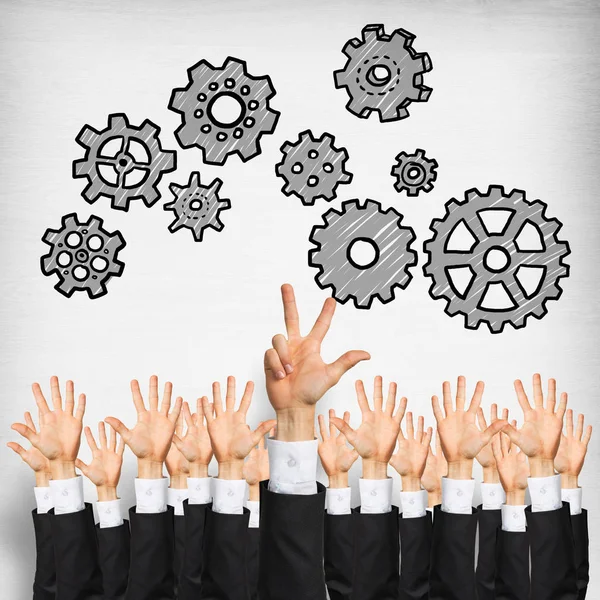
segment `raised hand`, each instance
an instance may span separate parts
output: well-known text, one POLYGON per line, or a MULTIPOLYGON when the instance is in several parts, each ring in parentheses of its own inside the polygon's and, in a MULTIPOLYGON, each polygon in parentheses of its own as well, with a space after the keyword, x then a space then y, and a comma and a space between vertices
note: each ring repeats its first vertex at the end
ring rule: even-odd
MULTIPOLYGON (((269 459, 264 436, 260 440, 257 446, 253 448, 248 455, 243 468, 243 476, 249 488, 249 500, 257 502, 260 498, 260 493, 259 486, 260 482, 269 479, 269 459)), ((274 434, 274 428, 268 433, 272 438, 274 434)))
MULTIPOLYGON (((35 475, 36 483, 36 487, 48 487, 50 478, 50 462, 38 449, 33 446, 26 450, 19 444, 15 442, 8 442, 7 446, 20 456, 23 461, 31 468, 35 475)), ((24 414, 26 426, 35 433, 38 432, 29 411, 24 414)))
POLYGON ((110 426, 110 440, 107 441, 105 423, 101 421, 98 425, 99 445, 97 444, 89 427, 85 427, 84 431, 88 445, 92 453, 92 460, 89 465, 77 458, 76 466, 96 487, 99 501, 117 500, 117 487, 120 478, 125 444, 122 438, 117 442, 117 436, 115 430, 110 426))
POLYGON ((400 427, 398 438, 398 446, 389 463, 398 473, 401 477, 403 491, 419 491, 421 487, 421 480, 425 469, 427 457, 430 450, 430 444, 432 436, 432 428, 430 427, 424 433, 424 417, 418 416, 417 430, 415 435, 412 412, 408 412, 406 416, 406 438, 400 427))
MULTIPOLYGON (((355 450, 347 445, 346 437, 340 432, 336 430, 333 420, 336 416, 335 411, 331 408, 329 411, 329 433, 325 424, 325 420, 323 415, 318 415, 318 421, 322 440, 319 444, 318 451, 323 468, 329 479, 329 488, 348 488, 348 472, 359 456, 355 450)), ((349 425, 350 413, 346 411, 343 417, 343 421, 349 425)))
POLYGON ((335 311, 336 303, 334 299, 328 297, 323 306, 322 311, 309 334, 303 338, 300 332, 299 317, 292 285, 286 284, 281 288, 287 337, 281 334, 274 336, 271 348, 265 352, 264 364, 268 397, 277 414, 278 421, 277 438, 288 441, 314 439, 314 406, 323 395, 338 382, 342 375, 361 361, 371 358, 367 352, 354 350, 347 352, 331 364, 325 363, 321 356, 321 345, 329 328, 335 311))
POLYGON ((163 476, 162 467, 171 446, 172 440, 183 399, 178 397, 171 411, 172 385, 169 381, 165 384, 162 402, 159 410, 158 380, 157 376, 151 376, 149 387, 149 408, 146 409, 137 379, 131 382, 132 395, 138 418, 136 425, 130 430, 118 419, 114 417, 108 417, 104 420, 119 433, 126 444, 138 458, 138 478, 157 479, 163 476))
POLYGON ((187 478, 189 474, 189 462, 177 446, 175 442, 175 437, 180 438, 183 434, 183 412, 180 412, 176 425, 171 445, 166 457, 165 462, 170 479, 170 487, 177 489, 187 489, 187 478))
POLYGON ((359 406, 362 414, 362 423, 357 430, 352 429, 349 424, 337 417, 331 419, 336 428, 344 434, 349 442, 363 459, 363 477, 370 479, 387 478, 387 466, 394 451, 400 428, 400 424, 405 412, 407 402, 406 398, 402 398, 398 408, 394 414, 397 387, 395 382, 390 383, 385 408, 383 406, 382 378, 378 375, 374 380, 373 410, 370 409, 363 382, 359 380, 355 383, 359 406))
POLYGON ((448 472, 448 464, 443 454, 441 447, 441 443, 439 434, 436 430, 435 455, 430 446, 426 462, 425 469, 421 478, 421 482, 424 488, 428 493, 428 505, 431 507, 441 504, 441 481, 443 477, 447 476, 448 472))
MULTIPOLYGON (((499 478, 491 445, 491 441, 483 447, 477 455, 476 458, 482 467, 483 471, 483 483, 499 483, 499 478)), ((481 431, 485 431, 488 427, 483 410, 480 406, 477 412, 477 420, 481 431)), ((491 404, 490 416, 491 424, 498 420, 497 404, 491 404)), ((503 409, 502 414, 502 420, 508 422, 509 413, 508 409, 503 409)))
MULTIPOLYGON (((516 447, 510 440, 506 434, 501 433, 493 437, 491 444, 494 457, 499 475, 500 481, 506 494, 506 504, 511 505, 517 505, 521 506, 525 504, 525 491, 528 484, 527 480, 529 476, 529 466, 525 454, 516 447)), ((513 427, 517 424, 513 421, 513 427)))
POLYGON ((248 381, 237 412, 235 408, 236 385, 235 378, 230 376, 227 380, 227 387, 225 403, 225 408, 223 408, 220 383, 213 383, 213 407, 209 403, 207 398, 203 398, 203 409, 214 454, 219 466, 219 472, 218 477, 222 479, 243 479, 243 472, 244 460, 265 434, 276 425, 276 420, 271 420, 260 423, 256 430, 252 431, 246 423, 246 416, 251 402, 254 386, 252 382, 248 381))
POLYGON ((512 442, 519 446, 528 457, 532 477, 542 477, 554 475, 554 461, 559 447, 563 424, 563 420, 567 405, 568 398, 566 393, 562 393, 558 407, 556 407, 556 382, 553 378, 548 381, 548 391, 545 407, 540 374, 534 374, 533 379, 534 407, 530 405, 528 397, 520 380, 515 381, 515 388, 519 402, 524 414, 524 425, 518 430, 508 423, 503 429, 509 436, 512 442))
POLYGON ((566 434, 562 435, 558 451, 554 460, 554 465, 557 472, 561 474, 561 486, 564 488, 578 488, 578 477, 583 467, 588 445, 592 434, 592 426, 588 425, 584 433, 584 415, 579 413, 576 430, 574 432, 573 412, 570 408, 566 413, 566 434))
POLYGON ((33 384, 32 389, 39 410, 40 420, 40 427, 38 432, 28 424, 14 423, 11 428, 29 440, 32 445, 50 462, 50 469, 53 479, 63 479, 75 477, 75 460, 79 451, 82 427, 82 422, 85 411, 85 394, 80 394, 76 410, 75 408, 73 381, 66 381, 65 405, 63 410, 62 398, 58 378, 53 376, 50 381, 53 410, 49 409, 47 402, 38 383, 33 384))
POLYGON ((454 408, 450 383, 446 381, 443 385, 443 401, 445 416, 442 412, 437 395, 432 397, 433 410, 437 423, 442 449, 448 463, 448 476, 453 479, 472 479, 472 464, 473 460, 485 445, 489 443, 492 437, 506 425, 506 421, 498 420, 494 422, 483 432, 479 430, 475 423, 475 418, 481 402, 484 389, 483 381, 478 382, 475 391, 468 408, 465 411, 466 381, 463 376, 459 376, 457 385, 456 404, 454 408))

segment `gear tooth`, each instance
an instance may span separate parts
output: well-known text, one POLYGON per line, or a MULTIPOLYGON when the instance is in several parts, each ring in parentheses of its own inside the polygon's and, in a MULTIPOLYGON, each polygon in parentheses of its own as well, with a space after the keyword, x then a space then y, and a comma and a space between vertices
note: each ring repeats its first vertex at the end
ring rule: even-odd
POLYGON ((343 70, 339 70, 334 72, 334 85, 336 89, 347 87, 347 83, 349 76, 347 72, 343 70))
POLYGON ((200 132, 194 131, 188 126, 182 126, 176 130, 174 134, 180 146, 185 149, 197 145, 200 138, 200 132))
POLYGON ((420 63, 420 68, 422 72, 430 72, 433 68, 432 62, 430 57, 428 53, 417 54, 417 58, 420 63))
POLYGON ((200 78, 204 73, 209 72, 215 71, 215 69, 207 60, 203 59, 188 69, 188 76, 190 81, 194 81, 200 78))
POLYGON ((169 190, 177 197, 185 188, 182 186, 173 182, 169 184, 169 190))
POLYGON ((342 50, 342 53, 351 59, 354 55, 356 51, 362 44, 361 40, 357 38, 353 38, 348 41, 344 46, 342 50))
POLYGON ((362 29, 361 33, 363 40, 365 44, 373 43, 382 39, 386 39, 387 37, 385 34, 384 26, 381 24, 369 24, 362 29))
POLYGON ((178 88, 173 90, 169 104, 169 108, 176 111, 180 111, 184 108, 187 95, 185 89, 178 88))
POLYGON ((390 40, 394 43, 400 43, 404 47, 410 47, 416 36, 410 32, 401 28, 397 28, 391 35, 390 40))
MULTIPOLYGON (((281 147, 280 149, 283 154, 288 154, 295 146, 295 145, 288 141, 286 141, 281 147)), ((282 163, 281 163, 279 164, 284 164, 282 163)))
POLYGON ((244 73, 246 73, 247 67, 246 62, 242 60, 235 57, 229 56, 223 65, 222 69, 234 69, 240 67, 243 69, 244 73))
POLYGON ((73 178, 79 178, 87 176, 88 169, 87 165, 87 161, 83 159, 73 162, 73 178))
POLYGON ((91 146, 94 144, 100 133, 89 125, 85 124, 80 131, 76 138, 76 140, 79 144, 89 148, 91 146))
POLYGON ((353 177, 352 173, 346 172, 344 170, 338 179, 338 183, 344 184, 348 184, 352 182, 353 177))
MULTIPOLYGON (((465 192, 465 200, 468 202, 475 201, 483 196, 481 194, 476 188, 474 188, 465 192)), ((453 202, 458 206, 458 202, 454 201, 453 202)))
POLYGON ((109 129, 116 131, 121 131, 129 127, 129 123, 125 114, 118 113, 109 115, 108 120, 108 125, 109 129))
POLYGON ((194 171, 190 173, 190 175, 187 187, 190 188, 195 187, 193 188, 201 187, 201 177, 199 172, 198 171, 194 171))
POLYGON ((141 137, 147 140, 153 139, 157 139, 160 132, 160 127, 159 127, 147 119, 146 118, 140 127, 139 132, 141 137))
POLYGON ((369 117, 373 109, 368 107, 364 107, 361 102, 357 99, 351 98, 346 106, 347 110, 356 116, 360 118, 365 118, 365 119, 369 117))
POLYGON ((72 296, 75 290, 73 284, 63 278, 59 280, 59 281, 54 287, 55 289, 68 298, 72 296))

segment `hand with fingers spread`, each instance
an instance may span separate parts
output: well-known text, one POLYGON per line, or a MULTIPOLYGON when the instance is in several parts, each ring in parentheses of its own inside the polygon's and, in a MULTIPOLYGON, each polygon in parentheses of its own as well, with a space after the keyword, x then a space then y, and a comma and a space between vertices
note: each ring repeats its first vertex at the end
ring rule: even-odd
MULTIPOLYGON (((342 433, 337 431, 333 422, 336 417, 335 410, 329 409, 329 433, 325 424, 325 420, 323 415, 318 415, 318 421, 322 440, 319 444, 318 448, 318 452, 323 468, 329 479, 329 488, 348 488, 348 472, 359 456, 356 450, 348 446, 346 436, 342 433)), ((343 416, 343 421, 349 425, 350 413, 346 411, 343 416)))
POLYGON ((355 383, 358 400, 362 415, 362 423, 357 430, 352 429, 348 423, 336 417, 331 419, 336 428, 345 435, 348 441, 354 448, 363 460, 363 479, 383 479, 387 477, 387 466, 394 451, 400 428, 400 424, 406 409, 407 398, 402 398, 398 408, 394 414, 396 399, 397 385, 393 381, 389 386, 385 409, 383 405, 382 377, 377 376, 374 383, 373 410, 370 409, 363 382, 359 380, 355 383))
POLYGON ((554 465, 556 470, 561 476, 561 487, 564 489, 574 489, 578 487, 578 477, 583 467, 588 445, 592 434, 592 426, 588 425, 584 433, 584 415, 579 413, 576 430, 574 432, 573 412, 570 408, 566 414, 566 434, 562 435, 558 451, 554 460, 554 465))
POLYGON ((11 428, 29 440, 32 445, 49 461, 52 479, 69 479, 75 477, 75 462, 79 450, 82 427, 82 422, 85 411, 85 394, 80 394, 76 410, 74 398, 74 386, 72 381, 67 381, 66 386, 65 403, 63 408, 58 378, 54 376, 50 380, 52 400, 54 410, 50 410, 39 384, 34 383, 32 387, 40 415, 40 423, 39 432, 32 428, 30 424, 14 423, 11 428))
MULTIPOLYGON (((506 505, 523 506, 525 503, 525 493, 528 484, 529 468, 526 455, 515 446, 510 440, 506 434, 501 433, 493 437, 491 444, 492 450, 498 471, 500 481, 506 494, 506 505)), ((517 424, 513 421, 513 427, 517 424)))
MULTIPOLYGON (((483 470, 483 483, 499 483, 499 478, 491 445, 491 441, 481 449, 476 458, 483 470)), ((483 410, 480 406, 477 412, 477 419, 481 432, 485 431, 488 427, 483 410)), ((498 420, 498 415, 497 404, 491 404, 490 417, 492 423, 498 420)), ((502 420, 508 422, 509 413, 508 409, 503 409, 502 414, 502 420)))
POLYGON ((276 425, 275 419, 263 422, 253 432, 246 422, 246 416, 251 402, 254 386, 252 382, 248 381, 237 412, 235 408, 236 385, 235 378, 230 376, 227 380, 227 386, 225 408, 223 408, 220 383, 213 383, 213 407, 209 404, 208 399, 203 398, 203 409, 214 454, 219 466, 218 478, 239 480, 243 479, 243 472, 244 460, 265 434, 276 425))
POLYGON ((453 479, 472 479, 472 461, 490 441, 493 435, 497 433, 506 425, 506 421, 498 420, 494 422, 484 431, 480 431, 474 422, 481 402, 484 389, 483 381, 478 382, 475 391, 468 408, 465 410, 466 386, 466 379, 459 375, 457 385, 456 404, 454 408, 450 383, 446 381, 443 385, 443 402, 445 414, 441 410, 437 396, 432 397, 433 410, 437 423, 442 449, 448 463, 448 478, 453 479))
MULTIPOLYGON (((253 448, 248 455, 243 468, 243 476, 249 488, 249 501, 259 501, 260 497, 259 485, 261 481, 265 481, 269 479, 269 459, 264 436, 260 440, 257 446, 253 448)), ((271 429, 269 434, 272 438, 275 429, 271 429)))
POLYGON ((436 430, 435 455, 430 446, 428 451, 428 455, 426 461, 425 469, 421 478, 421 482, 428 495, 428 506, 431 507, 441 504, 442 478, 447 476, 448 472, 448 464, 443 454, 441 447, 441 443, 439 434, 436 430))
POLYGON ((98 425, 99 445, 97 444, 89 427, 85 427, 84 431, 88 445, 92 453, 92 460, 89 465, 77 458, 76 466, 96 487, 99 501, 117 500, 117 486, 119 482, 122 466, 125 443, 121 438, 117 446, 117 436, 114 429, 110 427, 110 440, 107 441, 105 423, 101 421, 98 425))
POLYGON ((407 433, 406 438, 400 428, 398 436, 398 446, 389 463, 398 473, 401 477, 402 483, 402 491, 419 491, 421 487, 421 480, 424 472, 432 435, 432 428, 430 427, 424 433, 424 418, 419 415, 416 436, 414 429, 412 412, 408 412, 406 416, 406 427, 407 433))
POLYGON ((163 477, 163 465, 171 445, 178 417, 181 409, 182 399, 178 397, 171 411, 172 386, 170 382, 165 383, 163 398, 159 411, 158 378, 154 375, 150 379, 149 394, 149 408, 146 409, 137 379, 131 382, 131 390, 138 417, 136 425, 130 430, 118 419, 114 417, 108 417, 104 420, 119 434, 138 459, 138 479, 159 479, 163 477))
POLYGON ((166 457, 165 462, 170 479, 169 486, 174 489, 187 489, 187 479, 189 475, 189 462, 176 445, 175 440, 176 437, 180 439, 183 434, 183 411, 181 411, 178 418, 175 429, 172 442, 166 457))
POLYGON ((321 345, 327 333, 335 311, 336 301, 330 297, 325 301, 321 313, 309 334, 303 337, 300 332, 299 318, 292 286, 286 284, 281 287, 287 335, 276 335, 272 341, 273 347, 265 352, 264 364, 268 397, 277 414, 277 438, 286 441, 313 440, 314 436, 314 406, 323 395, 338 382, 342 375, 361 361, 371 358, 367 352, 355 350, 347 352, 331 364, 325 363, 321 356, 321 345))
POLYGON ((529 458, 529 464, 532 477, 545 477, 554 475, 554 461, 559 447, 568 397, 566 393, 562 393, 558 407, 556 407, 556 380, 550 379, 548 383, 548 393, 545 407, 540 374, 535 374, 533 378, 534 408, 530 405, 528 397, 520 380, 515 381, 515 388, 519 402, 524 414, 524 422, 522 427, 518 430, 508 423, 503 430, 510 438, 529 458))

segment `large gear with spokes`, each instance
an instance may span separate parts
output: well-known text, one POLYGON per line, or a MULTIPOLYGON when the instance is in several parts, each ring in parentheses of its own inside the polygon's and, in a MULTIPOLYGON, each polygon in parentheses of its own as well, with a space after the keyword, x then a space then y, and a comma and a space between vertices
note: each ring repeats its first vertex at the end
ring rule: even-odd
POLYGON ((379 24, 371 24, 362 29, 362 39, 354 38, 348 41, 342 51, 349 58, 343 70, 334 71, 335 88, 346 88, 350 100, 345 107, 353 114, 362 118, 368 118, 372 112, 377 112, 381 122, 397 121, 409 117, 408 106, 413 102, 424 102, 428 100, 432 90, 423 84, 423 75, 432 70, 432 64, 428 53, 417 53, 413 47, 415 35, 403 29, 396 29, 389 35, 385 33, 384 26, 379 24))
POLYGON ((309 265, 319 268, 315 280, 321 289, 331 288, 333 297, 342 304, 352 299, 356 308, 369 309, 375 297, 385 304, 395 299, 395 288, 405 289, 413 277, 408 268, 417 264, 417 253, 409 247, 416 237, 412 228, 401 226, 403 216, 392 208, 384 210, 379 202, 367 199, 362 206, 357 199, 343 202, 340 211, 332 208, 323 215, 324 224, 313 227, 309 240, 317 247, 309 252, 309 265), (362 246, 370 249, 370 257, 357 260, 355 253, 362 246))
POLYGON ((524 191, 516 189, 507 194, 501 185, 491 185, 484 194, 473 188, 466 192, 464 201, 450 200, 446 205, 446 213, 443 219, 434 219, 430 228, 435 235, 423 245, 429 259, 424 266, 424 273, 433 280, 429 293, 433 299, 446 299, 445 312, 450 316, 463 314, 466 329, 476 329, 484 322, 493 334, 502 332, 507 323, 516 329, 525 327, 529 316, 540 319, 547 314, 546 304, 550 300, 556 300, 563 294, 558 280, 569 276, 569 267, 563 260, 571 253, 568 243, 557 238, 562 225, 558 219, 546 217, 547 205, 539 200, 529 202, 524 191))
POLYGON ((90 205, 103 196, 110 198, 113 209, 128 211, 130 201, 139 198, 150 208, 161 196, 157 186, 163 174, 174 171, 176 167, 176 152, 162 149, 159 137, 160 128, 149 120, 145 120, 140 127, 130 125, 126 114, 111 114, 108 118, 108 128, 98 131, 86 124, 76 138, 77 143, 86 149, 85 158, 73 162, 73 178, 87 178, 88 184, 81 194, 90 205))

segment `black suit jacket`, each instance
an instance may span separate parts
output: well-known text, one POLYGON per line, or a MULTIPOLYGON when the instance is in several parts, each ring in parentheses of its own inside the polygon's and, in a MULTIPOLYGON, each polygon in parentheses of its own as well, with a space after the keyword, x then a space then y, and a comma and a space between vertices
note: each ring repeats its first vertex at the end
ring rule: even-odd
POLYGON ((496 596, 495 591, 496 567, 496 541, 497 531, 501 526, 501 510, 484 510, 481 504, 478 508, 479 522, 479 546, 476 573, 476 583, 478 596, 478 600, 495 600, 496 596))
POLYGON ((101 528, 96 525, 96 533, 98 544, 99 563, 102 576, 104 596, 105 600, 123 600, 126 594, 130 562, 130 537, 129 522, 125 519, 123 524, 117 527, 101 528))
POLYGON ((52 536, 51 515, 47 513, 39 515, 36 508, 32 512, 35 536, 36 552, 36 565, 33 586, 33 600, 55 600, 56 592, 56 572, 54 548, 52 536))
POLYGON ((506 532, 499 527, 497 531, 496 548, 496 561, 495 600, 530 600, 529 537, 528 532, 506 532))
POLYGON ((330 515, 326 511, 324 525, 324 563, 326 586, 331 600, 348 600, 352 599, 354 566, 354 518, 353 514, 341 515, 330 515))
POLYGON ((248 588, 250 600, 258 600, 258 582, 259 560, 259 550, 260 532, 259 528, 251 528, 249 527, 247 531, 248 538, 247 545, 246 567, 248 588))
POLYGON ((399 526, 401 555, 400 570, 400 583, 399 594, 400 600, 428 600, 430 588, 429 579, 431 548, 433 532, 432 527, 432 514, 428 510, 424 517, 405 519, 400 513, 399 526))
POLYGON ((174 515, 174 567, 175 589, 175 596, 178 597, 178 591, 183 568, 184 561, 186 533, 185 515, 174 515))
POLYGON ((211 509, 211 504, 189 504, 189 500, 184 500, 184 505, 185 526, 184 553, 178 591, 179 600, 197 600, 200 596, 202 579, 204 539, 207 512, 211 509))
POLYGON ((575 547, 575 559, 578 599, 583 600, 586 598, 589 579, 589 545, 588 522, 588 515, 587 510, 583 509, 581 514, 571 516, 571 521, 575 547))

